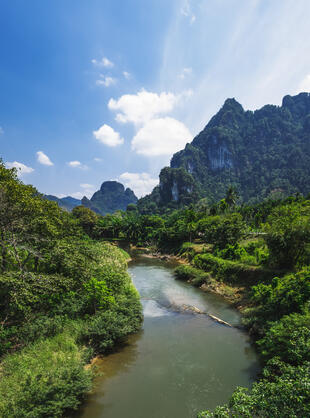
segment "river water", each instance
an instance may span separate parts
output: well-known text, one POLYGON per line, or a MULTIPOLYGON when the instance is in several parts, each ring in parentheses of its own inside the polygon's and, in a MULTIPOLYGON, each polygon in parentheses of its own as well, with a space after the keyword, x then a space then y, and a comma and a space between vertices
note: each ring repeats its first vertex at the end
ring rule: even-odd
POLYGON ((175 280, 173 276, 173 264, 154 259, 139 257, 130 263, 129 268, 133 281, 141 296, 144 312, 144 324, 140 333, 130 337, 129 344, 116 353, 110 355, 99 361, 98 365, 101 375, 96 379, 94 392, 88 397, 79 417, 91 418, 194 418, 199 410, 212 409, 217 405, 227 402, 236 386, 250 386, 259 370, 258 360, 246 333, 237 328, 230 328, 216 322, 205 315, 178 312, 170 306, 191 305, 216 316, 234 325, 240 325, 240 314, 219 296, 203 292, 186 283, 175 280))

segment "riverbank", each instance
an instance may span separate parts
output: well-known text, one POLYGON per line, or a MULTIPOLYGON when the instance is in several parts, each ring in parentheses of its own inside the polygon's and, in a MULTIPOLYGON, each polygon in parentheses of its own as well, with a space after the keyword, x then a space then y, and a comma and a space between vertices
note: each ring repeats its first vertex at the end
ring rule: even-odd
POLYGON ((10 334, 0 333, 0 348, 9 348, 9 341, 20 341, 19 346, 15 345, 1 358, 0 379, 0 417, 36 416, 61 416, 77 409, 91 388, 94 376, 93 367, 98 361, 98 355, 109 353, 124 342, 129 335, 139 331, 142 323, 142 308, 138 294, 127 271, 128 254, 109 243, 89 241, 75 242, 79 252, 70 255, 70 262, 67 258, 62 259, 62 267, 66 274, 61 276, 50 276, 47 281, 42 275, 36 286, 32 286, 32 275, 23 280, 23 288, 28 291, 27 297, 32 290, 32 299, 25 300, 25 293, 16 293, 8 309, 23 304, 28 308, 23 322, 12 328, 13 339, 10 334), (45 301, 38 313, 38 301, 45 301), (29 304, 34 300, 36 304, 29 304), (28 311, 33 307, 33 312, 28 311))
MULTIPOLYGON (((238 310, 242 311, 250 305, 249 294, 250 289, 245 286, 228 284, 218 280, 210 274, 208 275, 207 280, 197 286, 197 282, 193 276, 189 275, 176 278, 183 280, 196 287, 198 287, 204 292, 209 292, 220 296, 237 308, 238 310)), ((130 251, 135 252, 141 256, 148 258, 159 259, 165 261, 170 261, 182 266, 193 266, 187 255, 179 255, 162 253, 158 250, 151 249, 144 247, 138 247, 130 244, 130 251)), ((201 269, 196 268, 197 272, 206 273, 201 269)), ((195 255, 202 254, 198 250, 195 255)), ((200 251, 205 247, 199 246, 200 251)))

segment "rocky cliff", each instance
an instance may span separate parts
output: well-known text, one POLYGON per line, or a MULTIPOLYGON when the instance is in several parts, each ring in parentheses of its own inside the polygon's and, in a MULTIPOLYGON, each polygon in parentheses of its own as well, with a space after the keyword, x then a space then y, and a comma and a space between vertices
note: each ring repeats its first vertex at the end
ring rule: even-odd
POLYGON ((236 188, 242 202, 252 202, 267 198, 278 197, 298 192, 305 194, 310 193, 310 93, 302 93, 296 96, 284 96, 281 106, 267 105, 256 111, 247 111, 234 99, 227 99, 220 110, 184 150, 174 154, 169 167, 164 168, 160 174, 160 184, 150 195, 140 200, 138 205, 141 211, 148 211, 151 204, 161 207, 169 206, 175 207, 195 202, 200 198, 205 198, 211 203, 223 198, 228 187, 232 185, 236 188))

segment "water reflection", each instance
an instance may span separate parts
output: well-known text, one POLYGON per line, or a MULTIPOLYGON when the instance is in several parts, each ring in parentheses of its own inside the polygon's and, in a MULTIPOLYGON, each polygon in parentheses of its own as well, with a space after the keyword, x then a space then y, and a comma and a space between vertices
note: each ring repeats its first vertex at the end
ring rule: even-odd
POLYGON ((87 402, 82 407, 80 411, 74 416, 79 417, 88 417, 89 415, 88 409, 91 403, 91 410, 92 416, 101 417, 104 412, 105 404, 106 404, 104 395, 105 395, 104 385, 102 384, 104 380, 114 378, 121 373, 127 373, 132 366, 136 361, 138 353, 138 341, 142 338, 144 330, 141 330, 140 332, 129 337, 127 344, 107 356, 100 358, 96 361, 96 368, 98 374, 95 380, 92 392, 88 395, 87 402))

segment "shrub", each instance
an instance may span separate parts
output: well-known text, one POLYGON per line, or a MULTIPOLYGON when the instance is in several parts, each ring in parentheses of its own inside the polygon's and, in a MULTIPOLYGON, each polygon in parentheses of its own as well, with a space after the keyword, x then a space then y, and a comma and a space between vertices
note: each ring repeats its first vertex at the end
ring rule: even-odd
MULTIPOLYGON (((118 310, 111 310, 104 312, 99 312, 90 318, 84 329, 81 337, 82 341, 86 342, 94 348, 95 352, 100 353, 105 353, 111 350, 116 343, 119 344, 123 343, 128 335, 133 333, 140 329, 142 317, 137 316, 135 311, 129 312, 128 307, 124 306, 124 314, 118 310)), ((139 305, 137 309, 140 309, 139 305)))
POLYGON ((188 242, 184 242, 186 243, 183 243, 179 252, 180 257, 181 256, 184 256, 188 258, 188 260, 192 260, 196 253, 192 243, 188 242))
POLYGON ((201 219, 198 223, 198 231, 203 235, 204 239, 207 243, 214 244, 221 249, 225 248, 228 244, 235 245, 241 238, 245 236, 246 228, 245 224, 242 220, 241 214, 236 213, 223 216, 211 216, 201 219))
POLYGON ((241 258, 244 258, 247 254, 246 250, 242 247, 239 246, 239 244, 232 245, 228 244, 226 247, 220 250, 218 249, 215 250, 215 255, 218 257, 230 260, 241 260, 241 258))
POLYGON ((265 359, 270 359, 275 356, 280 357, 282 361, 284 361, 293 365, 301 365, 306 361, 310 361, 310 314, 299 314, 296 313, 282 317, 279 321, 273 322, 271 326, 262 339, 257 342, 265 359))
POLYGON ((275 359, 269 365, 264 371, 265 378, 253 384, 252 391, 245 388, 239 388, 234 392, 228 405, 216 408, 215 412, 205 411, 198 415, 199 418, 227 418, 232 417, 236 418, 243 417, 267 417, 290 418, 302 418, 310 415, 310 393, 309 389, 310 381, 310 363, 297 367, 287 366, 275 359))
POLYGON ((2 364, 0 386, 0 416, 4 418, 43 417, 61 417, 64 412, 77 409, 83 396, 91 387, 91 371, 84 369, 83 353, 77 346, 73 337, 65 333, 50 339, 41 340, 19 352, 5 357, 2 364))
POLYGON ((265 237, 270 253, 270 262, 274 265, 289 269, 293 268, 297 264, 301 261, 306 252, 307 247, 310 243, 310 208, 308 205, 294 204, 278 207, 274 209, 268 218, 265 227, 266 234, 265 237))
POLYGON ((221 258, 216 257, 211 254, 200 254, 195 256, 193 261, 195 266, 196 267, 212 274, 212 276, 224 282, 233 283, 237 283, 241 284, 245 283, 249 285, 256 283, 260 280, 265 280, 274 276, 274 272, 267 270, 254 266, 248 266, 248 265, 229 260, 225 260, 221 258))
POLYGON ((253 292, 252 299, 259 307, 258 311, 260 316, 267 318, 271 318, 275 320, 281 318, 281 316, 295 312, 301 312, 306 303, 310 298, 310 268, 306 268, 299 272, 294 274, 288 274, 281 278, 277 277, 273 279, 271 284, 265 284, 261 283, 253 287, 253 292))
POLYGON ((185 265, 181 265, 174 270, 175 275, 177 279, 182 280, 190 281, 193 285, 198 287, 207 282, 210 280, 210 275, 207 273, 191 266, 185 265))

